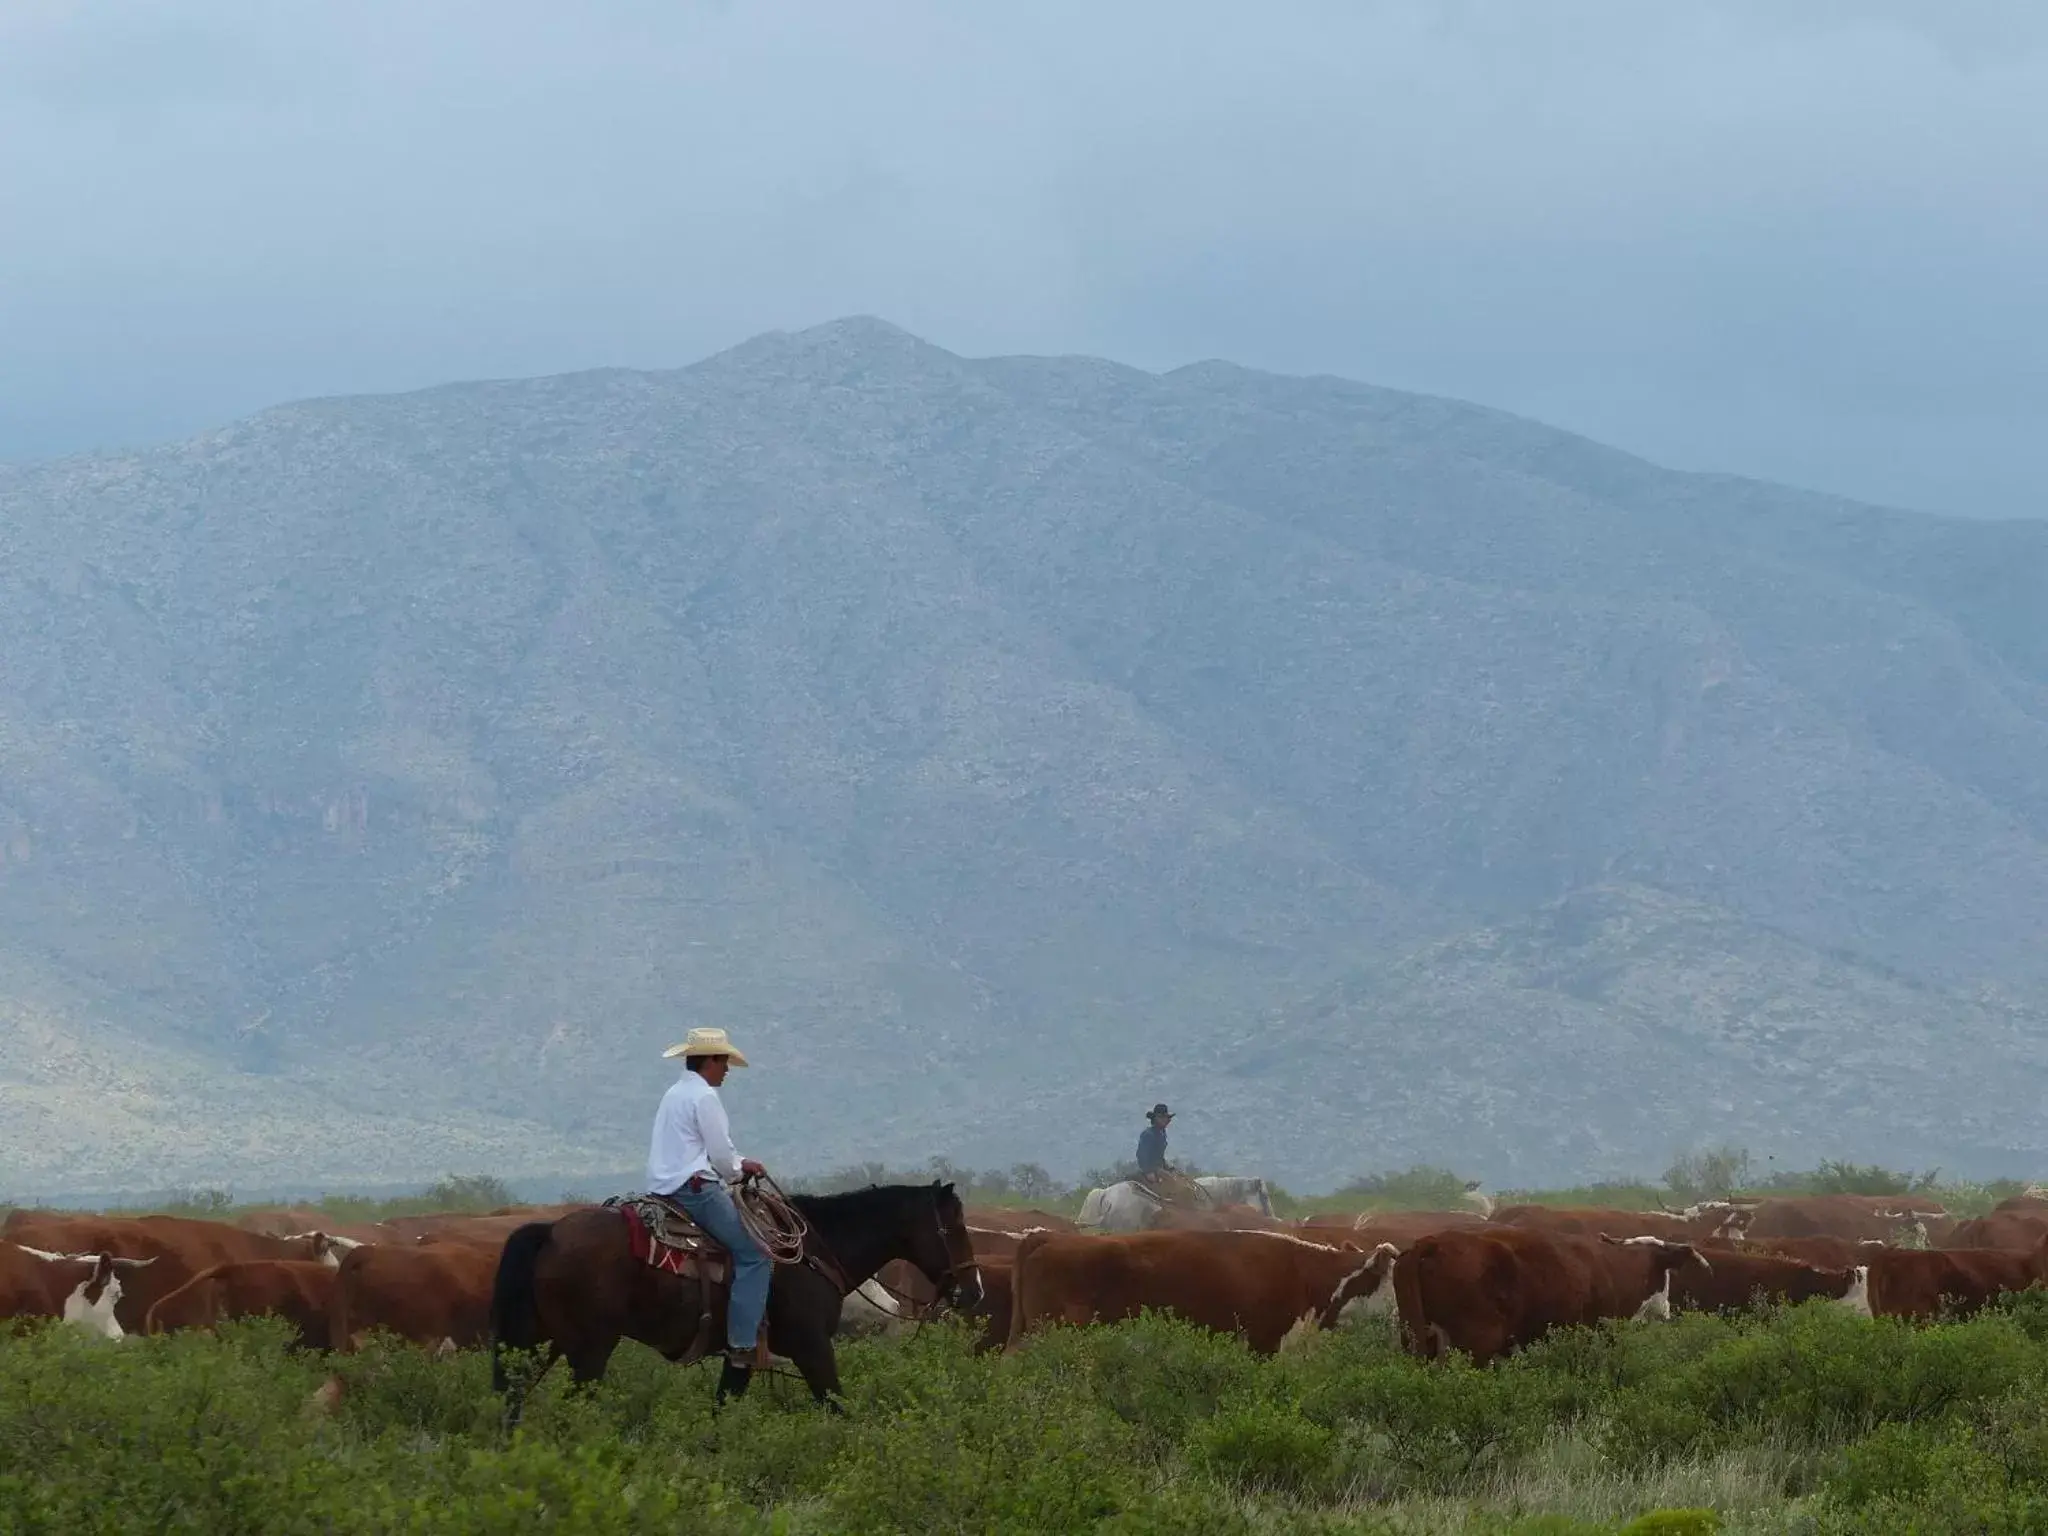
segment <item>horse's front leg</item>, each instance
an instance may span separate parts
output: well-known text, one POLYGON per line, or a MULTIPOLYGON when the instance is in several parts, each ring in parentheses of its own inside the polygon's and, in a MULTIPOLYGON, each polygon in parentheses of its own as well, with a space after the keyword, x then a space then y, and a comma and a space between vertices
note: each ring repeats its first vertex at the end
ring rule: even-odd
POLYGON ((836 1414, 844 1413, 843 1393, 831 1336, 827 1330, 813 1330, 790 1340, 787 1354, 810 1388, 817 1404, 836 1414))
POLYGON ((562 1345, 562 1352, 570 1367, 574 1384, 578 1386, 590 1385, 603 1377, 608 1367, 608 1363, 622 1337, 619 1333, 588 1333, 562 1345))
POLYGON ((828 1283, 808 1272, 791 1273, 780 1272, 770 1299, 769 1336, 774 1348, 794 1364, 812 1392, 815 1401, 832 1413, 843 1413, 843 1395, 833 1342, 843 1298, 828 1283))

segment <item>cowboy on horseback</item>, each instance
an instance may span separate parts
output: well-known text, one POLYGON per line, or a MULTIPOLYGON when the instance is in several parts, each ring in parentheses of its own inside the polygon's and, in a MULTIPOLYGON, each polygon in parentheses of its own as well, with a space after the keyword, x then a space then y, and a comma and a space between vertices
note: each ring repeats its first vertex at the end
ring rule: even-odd
POLYGON ((771 1336, 822 1406, 835 1406, 841 1387, 833 1343, 847 1294, 894 1261, 906 1261, 941 1297, 979 1304, 984 1291, 960 1196, 950 1183, 875 1186, 834 1195, 779 1195, 761 1164, 737 1154, 718 1089, 731 1067, 748 1065, 722 1029, 696 1029, 664 1055, 682 1059, 685 1071, 662 1099, 650 1141, 646 1195, 627 1196, 521 1226, 505 1239, 491 1287, 492 1388, 504 1396, 506 1426, 517 1426, 530 1386, 560 1357, 580 1385, 600 1380, 619 1341, 633 1338, 673 1362, 689 1364, 708 1355, 724 1266, 696 1238, 719 1242, 731 1253, 733 1274, 726 1303, 728 1353, 718 1387, 719 1403, 745 1392, 753 1377, 754 1351, 771 1336), (697 1234, 677 1234, 677 1210, 697 1224, 697 1234), (521 1352, 535 1352, 533 1373, 515 1367, 521 1352))
POLYGON ((719 1389, 720 1398, 744 1392, 755 1357, 773 1273, 773 1262, 742 1221, 729 1186, 765 1173, 762 1163, 738 1155, 718 1090, 731 1067, 749 1065, 723 1029, 698 1028, 664 1052, 664 1058, 682 1058, 684 1070, 662 1098, 654 1120, 647 1166, 647 1189, 679 1207, 702 1229, 730 1252, 733 1266, 727 1313, 727 1354, 719 1389))
POLYGON ((1137 1184, 1167 1205, 1204 1205, 1208 1203, 1203 1191, 1167 1160, 1167 1128, 1174 1116, 1164 1102, 1155 1104, 1147 1116, 1147 1124, 1140 1134, 1136 1152, 1137 1184))

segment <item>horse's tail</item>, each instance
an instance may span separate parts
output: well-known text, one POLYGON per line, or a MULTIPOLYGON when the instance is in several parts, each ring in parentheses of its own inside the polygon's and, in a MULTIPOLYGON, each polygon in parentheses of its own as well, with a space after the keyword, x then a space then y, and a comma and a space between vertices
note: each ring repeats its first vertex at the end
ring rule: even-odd
POLYGON ((503 1394, 509 1383, 501 1352, 502 1348, 530 1349, 538 1342, 538 1321, 534 1279, 538 1255, 551 1238, 553 1223, 531 1223, 517 1229, 505 1242, 494 1280, 489 1319, 490 1325, 493 1390, 503 1394))
POLYGON ((1010 1320, 1005 1352, 1015 1352, 1021 1345, 1029 1320, 1027 1297, 1027 1277, 1035 1254, 1054 1234, 1044 1229, 1035 1229, 1026 1234, 1016 1250, 1012 1263, 1011 1278, 1012 1291, 1010 1320))

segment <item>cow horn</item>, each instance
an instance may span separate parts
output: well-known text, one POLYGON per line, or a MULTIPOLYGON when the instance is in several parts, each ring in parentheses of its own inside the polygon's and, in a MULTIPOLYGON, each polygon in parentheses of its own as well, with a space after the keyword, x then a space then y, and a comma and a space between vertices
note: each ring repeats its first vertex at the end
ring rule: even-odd
POLYGON ((148 1258, 137 1258, 107 1255, 113 1265, 123 1268, 139 1268, 153 1265, 156 1261, 156 1255, 148 1258))

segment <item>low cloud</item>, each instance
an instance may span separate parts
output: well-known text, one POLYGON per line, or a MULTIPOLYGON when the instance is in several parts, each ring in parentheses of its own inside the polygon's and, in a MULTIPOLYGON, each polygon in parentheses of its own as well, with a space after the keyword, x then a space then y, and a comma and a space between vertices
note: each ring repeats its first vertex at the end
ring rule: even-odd
POLYGON ((186 432, 287 397, 611 364, 674 366, 759 330, 873 311, 961 351, 1091 351, 1159 367, 1210 356, 1461 395, 1537 415, 1680 465, 1729 469, 1960 513, 2039 513, 2047 504, 2048 350, 2048 15, 2032 4, 1550 4, 1039 4, 1027 7, 490 3, 302 8, 249 3, 42 4, 0 19, 0 208, 0 454, 27 456, 186 432))

